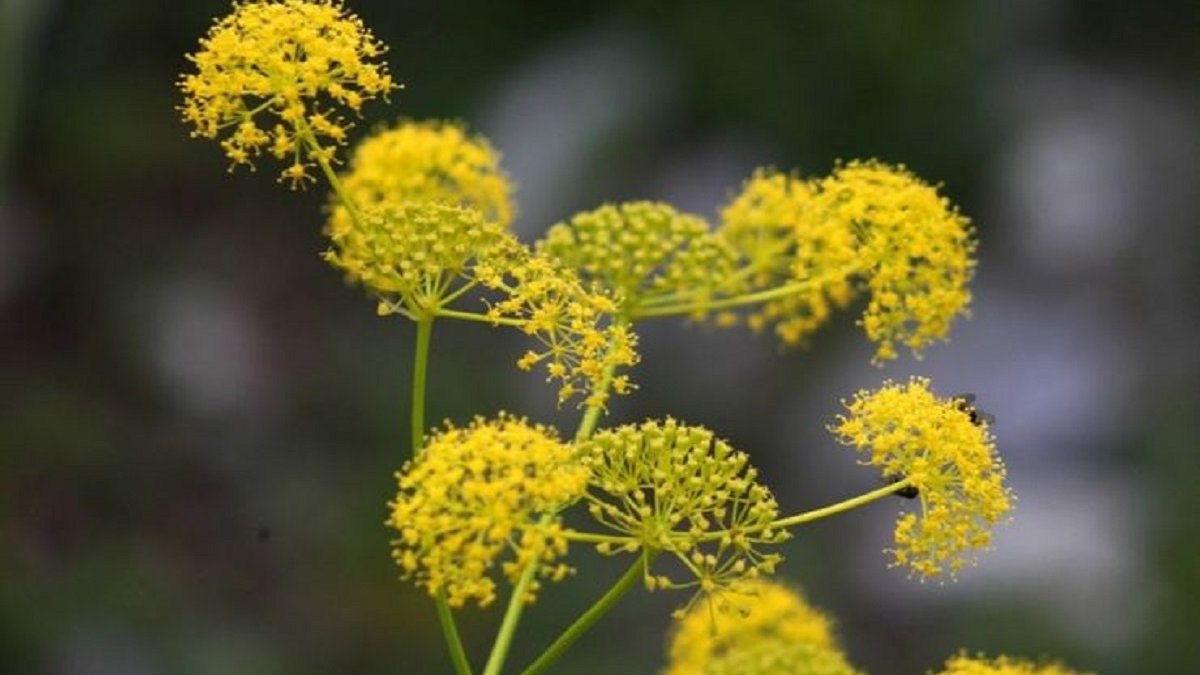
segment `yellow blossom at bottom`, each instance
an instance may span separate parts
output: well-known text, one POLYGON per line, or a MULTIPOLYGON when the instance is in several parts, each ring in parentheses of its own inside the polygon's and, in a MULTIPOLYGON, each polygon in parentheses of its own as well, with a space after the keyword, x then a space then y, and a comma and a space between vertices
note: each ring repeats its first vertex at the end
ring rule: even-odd
MULTIPOLYGON (((407 578, 414 578, 433 595, 444 590, 451 607, 460 607, 469 599, 487 607, 497 596, 492 575, 497 563, 510 582, 518 578, 530 564, 537 564, 540 577, 559 580, 571 571, 556 560, 566 553, 567 543, 557 513, 582 495, 588 480, 587 470, 573 461, 573 452, 551 429, 503 414, 494 420, 476 418, 467 428, 448 427, 429 438, 423 451, 397 474, 399 489, 387 524, 400 533, 393 541, 393 556, 407 578), (512 557, 500 561, 510 551, 512 557)), ((525 599, 532 600, 538 587, 535 581, 525 599)))
POLYGON ((810 606, 800 592, 780 583, 757 580, 741 584, 707 602, 698 602, 678 620, 669 649, 669 663, 664 675, 772 674, 789 675, 841 675, 855 672, 842 655, 832 632, 832 622, 826 615, 810 606))
POLYGON ((1057 662, 1037 663, 1005 656, 990 659, 981 655, 974 657, 961 653, 947 660, 944 669, 937 675, 1088 675, 1079 671, 1073 670, 1057 662))

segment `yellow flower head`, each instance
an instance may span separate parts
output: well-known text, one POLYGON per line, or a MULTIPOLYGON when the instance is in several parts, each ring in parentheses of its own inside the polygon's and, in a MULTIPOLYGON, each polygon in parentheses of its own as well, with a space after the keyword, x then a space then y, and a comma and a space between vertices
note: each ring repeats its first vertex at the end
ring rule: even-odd
MULTIPOLYGON (((407 202, 443 202, 455 206, 474 207, 487 219, 507 228, 513 217, 512 184, 500 167, 498 154, 483 137, 469 135, 463 126, 450 122, 429 121, 425 122, 405 121, 390 129, 381 130, 362 141, 354 151, 348 172, 342 176, 343 192, 357 208, 395 207, 407 202)), ((331 214, 330 229, 334 232, 350 228, 351 217, 339 200, 335 200, 331 214)))
POLYGON ((945 668, 937 675, 1086 675, 1055 662, 1051 662, 1039 664, 1025 660, 1002 656, 990 660, 982 655, 974 657, 961 653, 947 661, 945 668))
MULTIPOLYGON (((736 451, 702 427, 688 426, 669 419, 603 430, 581 445, 580 452, 592 475, 587 498, 590 514, 602 525, 631 538, 624 551, 641 547, 674 555, 695 579, 678 584, 663 576, 646 577, 650 588, 694 588, 699 593, 713 593, 741 580, 772 572, 782 556, 760 552, 758 546, 778 544, 790 537, 786 530, 771 527, 779 508, 769 489, 757 482, 757 470, 750 466, 747 454, 736 451)), ((601 544, 601 553, 613 552, 612 547, 601 544)))
MULTIPOLYGON (((514 582, 529 565, 537 563, 539 576, 560 579, 571 570, 555 561, 566 553, 567 545, 559 518, 547 518, 578 499, 587 487, 587 469, 574 461, 571 447, 559 441, 553 430, 502 414, 495 420, 476 419, 464 429, 449 426, 427 440, 424 450, 398 473, 399 489, 387 524, 400 533, 393 541, 393 556, 407 578, 414 578, 433 595, 444 590, 450 605, 458 608, 471 599, 487 607, 496 597, 493 567, 511 550, 511 557, 499 565, 506 578, 514 582)), ((538 585, 533 583, 526 599, 532 601, 538 585)))
POLYGON ((483 272, 490 276, 498 260, 504 259, 520 246, 506 229, 484 218, 478 210, 439 202, 407 202, 359 211, 357 220, 348 220, 329 230, 332 246, 325 254, 326 261, 346 272, 347 276, 382 297, 384 308, 430 310, 462 284, 477 280, 476 269, 484 264, 483 272))
POLYGON ((569 221, 552 226, 538 248, 577 271, 584 280, 596 282, 609 291, 626 307, 633 307, 657 293, 686 292, 696 301, 711 296, 714 286, 732 271, 732 256, 711 237, 707 223, 700 217, 679 212, 667 203, 638 201, 605 206, 573 216, 569 221))
POLYGON ((846 407, 848 412, 831 429, 839 441, 865 454, 864 462, 879 468, 887 479, 906 479, 917 492, 920 513, 903 512, 897 522, 894 536, 893 565, 909 567, 912 573, 924 579, 948 573, 953 577, 966 563, 974 563, 974 551, 990 548, 993 527, 1007 518, 1015 499, 1005 483, 1005 470, 987 426, 959 399, 940 399, 931 391, 928 378, 913 378, 906 384, 887 382, 876 392, 861 391, 846 407))
POLYGON ((742 268, 748 270, 751 290, 763 290, 796 283, 802 290, 768 302, 747 317, 749 326, 758 331, 770 324, 786 344, 798 344, 826 322, 833 309, 845 306, 854 297, 850 277, 860 269, 854 234, 840 222, 815 217, 813 210, 815 183, 791 175, 760 169, 745 183, 741 192, 721 212, 721 224, 718 235, 738 253, 742 268))
POLYGON ((217 21, 190 59, 197 71, 183 76, 179 83, 185 98, 181 109, 184 120, 194 126, 193 135, 213 139, 221 138, 221 146, 234 165, 247 164, 265 152, 290 163, 280 176, 296 186, 309 179, 307 159, 331 158, 335 146, 344 144, 350 124, 339 114, 338 108, 358 113, 364 101, 386 94, 396 87, 379 58, 385 50, 356 16, 346 10, 338 0, 255 0, 234 5, 233 13, 217 21))
POLYGON ((780 583, 757 580, 740 584, 710 603, 696 603, 678 619, 669 648, 669 663, 664 675, 850 675, 856 672, 846 661, 833 634, 831 621, 826 615, 810 606, 800 592, 780 583))
POLYGON ((975 265, 974 254, 976 246, 970 222, 933 188, 901 166, 894 167, 874 161, 848 163, 820 181, 814 204, 814 218, 853 234, 858 241, 859 271, 871 296, 861 323, 869 339, 877 344, 876 362, 897 357, 896 345, 905 345, 919 355, 922 348, 947 336, 953 318, 966 313, 971 296, 968 286, 975 265))
POLYGON ((627 393, 632 387, 626 375, 616 375, 609 384, 609 377, 618 369, 636 364, 639 358, 636 351, 637 337, 626 325, 613 319, 618 307, 610 295, 587 287, 557 259, 522 248, 523 253, 510 260, 506 269, 493 270, 496 278, 484 283, 490 288, 501 290, 507 296, 491 306, 487 316, 498 322, 505 319, 517 321, 525 333, 537 340, 538 348, 527 351, 518 361, 518 367, 527 371, 539 364, 544 365, 548 381, 559 383, 559 404, 581 394, 585 405, 604 406, 608 398, 610 387, 619 394, 627 393))

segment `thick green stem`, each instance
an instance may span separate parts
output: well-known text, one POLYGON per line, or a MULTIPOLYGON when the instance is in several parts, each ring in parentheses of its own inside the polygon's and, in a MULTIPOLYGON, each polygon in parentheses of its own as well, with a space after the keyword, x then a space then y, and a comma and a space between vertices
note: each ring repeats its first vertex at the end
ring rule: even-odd
MULTIPOLYGON (((414 458, 420 454, 423 444, 425 425, 425 406, 427 373, 433 323, 433 317, 421 317, 416 322, 417 330, 412 383, 411 412, 410 420, 411 428, 411 453, 414 458)), ((444 592, 439 591, 436 597, 437 614, 455 671, 459 675, 472 675, 472 670, 459 634, 454 617, 448 603, 444 592)))
POLYGON ((422 448, 425 430, 425 400, 428 362, 433 324, 433 317, 421 317, 416 322, 417 329, 412 386, 411 411, 411 440, 412 454, 414 458, 420 454, 422 448))
POLYGON ((624 595, 631 590, 638 580, 643 576, 645 568, 654 557, 654 553, 644 552, 626 571, 609 590, 586 610, 528 667, 523 671, 521 675, 536 675, 543 672, 552 665, 588 630, 602 617, 609 612, 624 595))
POLYGON ((503 666, 519 620, 524 608, 527 603, 524 597, 528 588, 534 577, 538 567, 536 559, 526 567, 514 588, 490 655, 482 675, 499 675, 503 666))

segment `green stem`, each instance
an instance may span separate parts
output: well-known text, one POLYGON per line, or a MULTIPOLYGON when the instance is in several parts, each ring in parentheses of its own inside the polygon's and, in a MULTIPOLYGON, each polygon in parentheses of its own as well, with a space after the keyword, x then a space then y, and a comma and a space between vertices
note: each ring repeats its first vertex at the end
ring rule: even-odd
POLYGON ((312 131, 304 121, 298 121, 294 126, 296 133, 303 139, 310 149, 309 157, 314 158, 340 201, 358 228, 364 228, 361 216, 356 206, 345 191, 344 187, 333 168, 322 152, 322 148, 312 131))
POLYGON ((528 667, 523 671, 521 675, 536 675, 543 672, 552 665, 593 625, 610 610, 628 592, 632 589, 655 554, 645 551, 626 571, 609 590, 587 609, 528 667))
POLYGON ((697 311, 712 311, 762 303, 811 290, 814 283, 810 280, 797 282, 766 290, 732 297, 701 302, 685 303, 636 308, 632 313, 632 319, 639 319, 692 314, 697 311))
POLYGON ((428 360, 434 319, 430 317, 421 317, 416 322, 417 329, 412 386, 411 413, 411 440, 412 454, 414 458, 420 454, 424 437, 425 400, 428 360))
POLYGON ((516 628, 526 603, 524 597, 538 567, 536 558, 528 564, 514 588, 490 655, 482 675, 499 675, 515 633, 516 628))
POLYGON ((516 327, 522 327, 527 323, 523 320, 500 317, 494 318, 481 314, 471 312, 452 310, 444 308, 435 309, 436 317, 441 317, 454 319, 516 327))
MULTIPOLYGON (((427 372, 434 317, 426 316, 418 318, 412 385, 411 412, 411 451, 414 458, 420 454, 423 445, 425 425, 425 407, 427 372)), ((472 670, 453 615, 443 590, 439 591, 435 598, 438 618, 450 655, 455 671, 459 675, 472 675, 472 670)))

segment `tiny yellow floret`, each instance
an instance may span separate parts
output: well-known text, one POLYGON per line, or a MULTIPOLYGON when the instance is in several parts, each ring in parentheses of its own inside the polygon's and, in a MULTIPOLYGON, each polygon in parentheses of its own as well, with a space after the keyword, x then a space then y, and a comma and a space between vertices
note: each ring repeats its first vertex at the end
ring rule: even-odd
POLYGON ((841 443, 851 446, 864 455, 864 462, 880 469, 886 480, 907 479, 917 491, 919 512, 901 512, 894 532, 893 566, 909 567, 911 573, 923 579, 947 575, 953 578, 964 565, 975 563, 975 552, 990 548, 993 526, 1006 521, 1016 499, 1005 483, 1006 471, 987 425, 964 407, 960 399, 941 399, 933 393, 927 378, 913 378, 905 384, 886 382, 877 392, 860 391, 831 430, 841 443))
MULTIPOLYGON (((429 437, 422 452, 397 474, 399 488, 387 524, 399 533, 392 543, 393 555, 405 578, 413 578, 433 596, 443 590, 451 607, 459 607, 472 600, 485 607, 496 598, 495 567, 513 583, 529 565, 536 564, 540 578, 562 579, 570 570, 557 561, 568 549, 558 512, 580 498, 587 485, 588 470, 573 459, 572 447, 560 442, 552 429, 504 414, 493 420, 477 418, 465 429, 449 426, 429 437)), ((526 600, 531 600, 537 586, 531 586, 526 600)))

